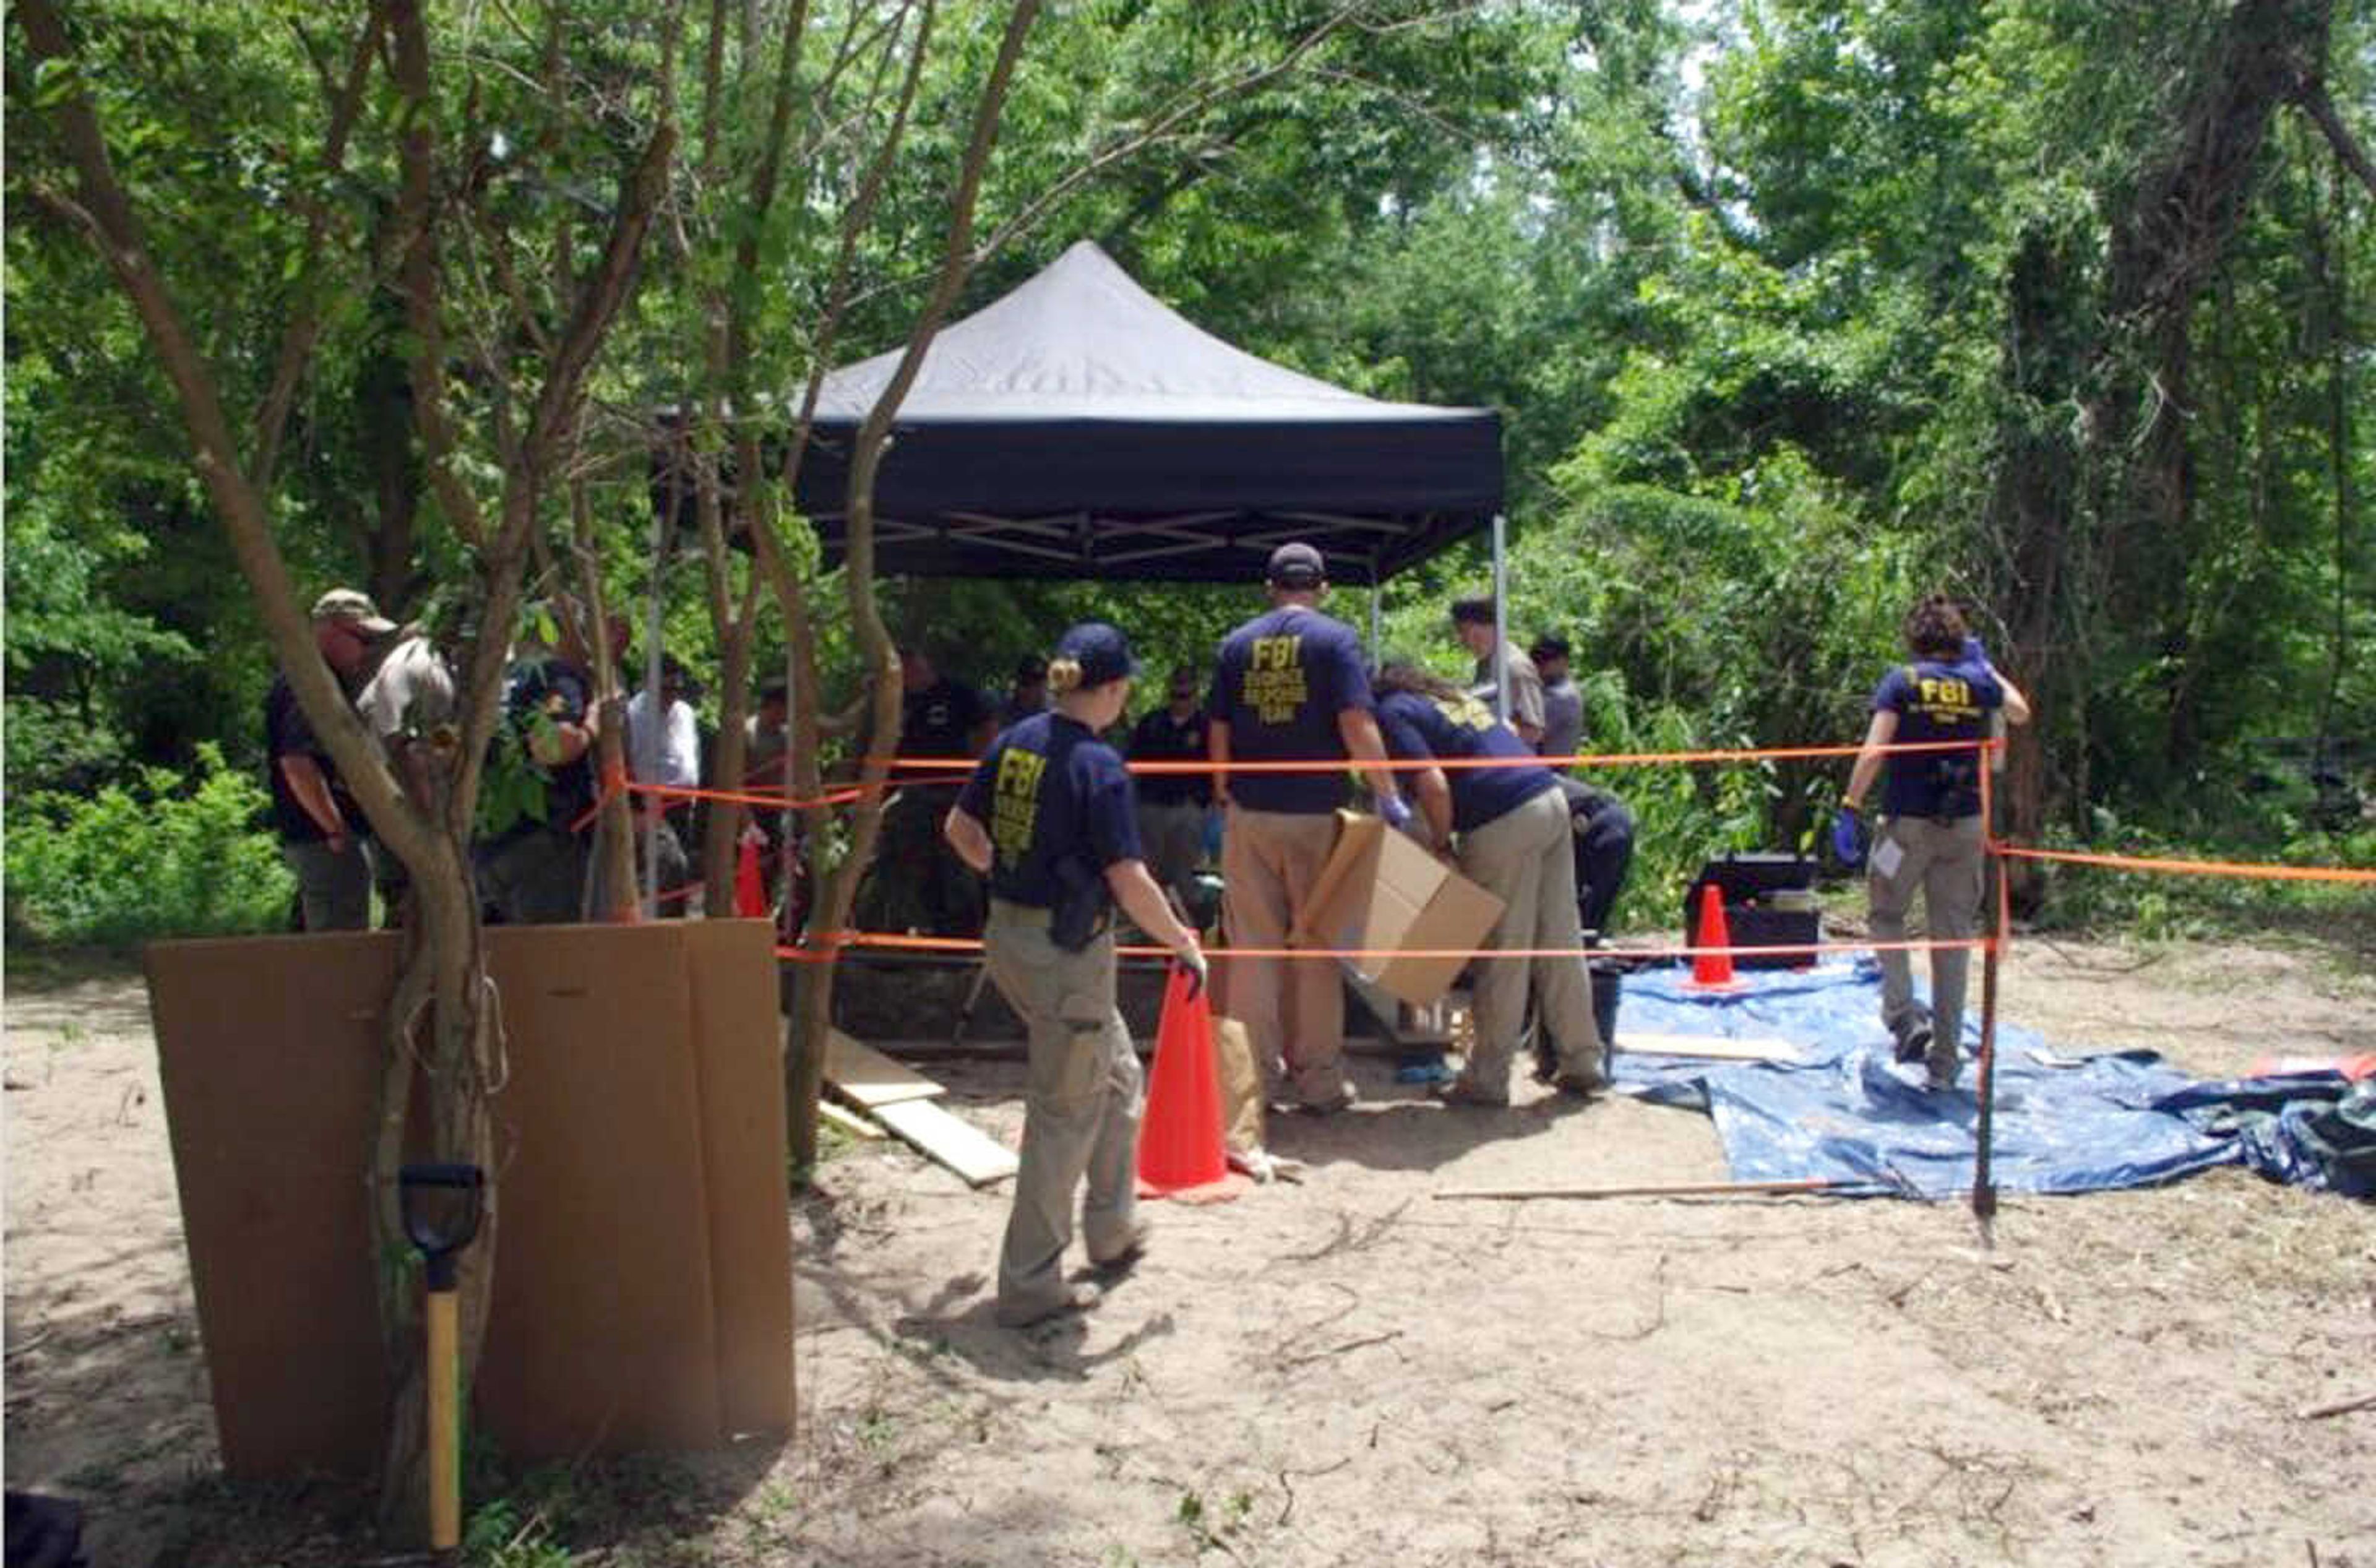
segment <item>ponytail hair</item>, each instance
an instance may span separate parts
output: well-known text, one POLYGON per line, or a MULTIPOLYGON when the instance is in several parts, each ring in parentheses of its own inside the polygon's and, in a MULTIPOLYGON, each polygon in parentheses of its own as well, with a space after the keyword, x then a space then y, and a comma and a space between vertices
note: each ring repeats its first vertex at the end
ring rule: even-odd
POLYGON ((1439 701, 1460 701, 1467 697, 1467 692, 1406 658, 1390 657, 1372 678, 1372 688, 1381 695, 1397 693, 1413 693, 1439 701))
POLYGON ((1049 663, 1047 670, 1048 690, 1051 695, 1060 696, 1080 688, 1083 672, 1078 661, 1070 658, 1059 657, 1049 663))

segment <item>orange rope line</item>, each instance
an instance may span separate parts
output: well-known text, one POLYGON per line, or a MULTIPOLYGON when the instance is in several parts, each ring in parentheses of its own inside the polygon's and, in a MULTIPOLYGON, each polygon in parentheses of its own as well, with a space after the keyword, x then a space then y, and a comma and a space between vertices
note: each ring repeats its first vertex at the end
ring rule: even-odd
POLYGON ((2311 867, 2262 863, 2125 856, 2113 854, 2051 850, 1991 843, 1992 851, 2005 857, 2084 864, 2119 870, 2260 879, 2376 885, 2376 869, 2311 867))
MULTIPOLYGON (((1685 959, 1722 954, 1739 956, 1810 956, 1884 951, 1987 950, 1992 944, 1989 937, 1945 940, 1914 939, 1883 943, 1770 944, 1714 947, 1462 949, 1458 948, 1275 948, 1216 947, 1206 950, 1208 958, 1325 959, 1403 958, 1470 958, 1530 959, 1567 957, 1643 959, 1685 959)), ((830 961, 829 953, 847 947, 882 950, 971 954, 983 950, 983 939, 863 932, 847 932, 813 937, 814 948, 778 947, 778 956, 811 961, 830 961)), ((1123 945, 1116 952, 1128 956, 1167 956, 1170 949, 1154 945, 1123 945)))
MULTIPOLYGON (((1394 771, 1413 771, 1434 767, 1455 770, 1516 767, 1630 766, 1727 761, 1790 760, 1855 756, 1867 748, 1860 743, 1808 746, 1717 749, 1550 756, 1396 759, 1372 763, 1343 757, 1251 762, 1127 762, 1126 768, 1135 775, 1196 775, 1215 772, 1275 773, 1334 772, 1383 767, 1394 771)), ((1891 754, 1986 750, 1999 742, 1987 740, 1890 743, 1873 748, 1877 754, 1891 754)), ((973 768, 978 758, 889 758, 893 768, 973 768)))

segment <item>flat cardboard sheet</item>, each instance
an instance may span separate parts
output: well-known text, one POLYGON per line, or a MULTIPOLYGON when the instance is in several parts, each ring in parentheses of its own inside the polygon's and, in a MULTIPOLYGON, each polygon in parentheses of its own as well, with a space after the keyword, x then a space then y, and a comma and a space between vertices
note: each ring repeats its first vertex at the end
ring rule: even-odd
POLYGON ((1503 901, 1445 865, 1407 836, 1391 830, 1377 817, 1340 811, 1336 844, 1290 940, 1297 945, 1371 950, 1382 955, 1344 961, 1349 968, 1399 1000, 1420 1007, 1440 1000, 1501 918, 1503 901))
MULTIPOLYGON (((581 1453, 719 1446, 738 1432, 788 1431, 792 1412, 791 1286, 780 1061, 769 927, 763 921, 491 929, 489 967, 505 1005, 511 1079, 494 1103, 499 1150, 495 1286, 475 1415, 515 1458, 573 1458, 581 1453)), ((387 932, 158 944, 147 955, 172 1146, 226 1470, 241 1479, 368 1473, 382 1439, 387 1396, 374 1299, 377 1262, 364 1181, 381 1055, 379 1011, 394 980, 398 942, 387 932)))

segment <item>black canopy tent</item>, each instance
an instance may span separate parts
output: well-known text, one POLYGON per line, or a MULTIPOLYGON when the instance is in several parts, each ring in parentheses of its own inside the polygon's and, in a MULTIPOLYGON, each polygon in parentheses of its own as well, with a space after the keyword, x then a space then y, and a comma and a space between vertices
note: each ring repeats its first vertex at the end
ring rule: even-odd
MULTIPOLYGON (((1018 289, 938 333, 900 410, 874 487, 877 569, 900 575, 1254 583, 1276 543, 1301 538, 1325 552, 1334 581, 1372 585, 1497 519, 1503 501, 1499 418, 1495 411, 1387 402, 1366 398, 1250 355, 1196 327, 1145 291, 1093 243, 1083 241, 1018 289)), ((841 558, 850 439, 897 366, 897 350, 833 371, 825 381, 799 486, 800 509, 819 528, 829 562, 841 558)))
MULTIPOLYGON (((1333 582, 1369 587, 1371 642, 1378 642, 1378 584, 1491 524, 1496 606, 1503 597, 1503 471, 1498 412, 1375 400, 1255 357, 1200 329, 1146 292, 1093 242, 1082 241, 1013 292, 937 332, 897 413, 873 488, 876 570, 921 576, 1257 584, 1276 545, 1300 539, 1323 552, 1333 582)), ((850 444, 900 361, 897 350, 832 371, 823 382, 798 480, 797 505, 818 530, 829 565, 845 556, 850 444)), ((671 452, 660 452, 654 474, 656 552, 687 497, 671 452)), ((657 650, 660 616, 656 572, 650 629, 657 650)), ((659 686, 657 652, 647 659, 647 685, 659 686)), ((1507 669, 1502 669, 1499 710, 1507 715, 1507 669)))

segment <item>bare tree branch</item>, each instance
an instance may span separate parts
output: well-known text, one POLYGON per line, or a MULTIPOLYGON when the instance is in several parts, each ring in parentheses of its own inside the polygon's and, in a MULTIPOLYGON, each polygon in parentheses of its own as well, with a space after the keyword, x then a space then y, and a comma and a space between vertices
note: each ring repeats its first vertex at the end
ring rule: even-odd
POLYGON ((2340 161, 2372 195, 2376 195, 2376 165, 2361 147, 2334 104, 2322 80, 2311 79, 2296 96, 2295 103, 2322 131, 2340 161))
MULTIPOLYGON (((256 418, 250 472, 258 490, 269 492, 288 415, 324 324, 318 270, 322 247, 330 223, 331 208, 320 196, 309 195, 299 197, 306 220, 303 264, 299 272, 295 305, 285 328, 271 384, 256 418)), ((323 174, 335 177, 344 167, 346 145, 359 109, 384 22, 379 4, 371 4, 351 53, 345 80, 334 96, 321 160, 323 174)))

